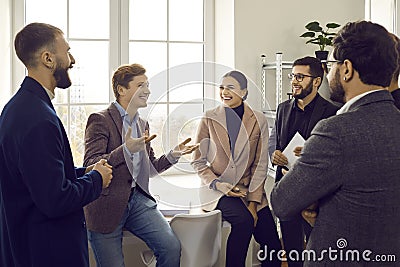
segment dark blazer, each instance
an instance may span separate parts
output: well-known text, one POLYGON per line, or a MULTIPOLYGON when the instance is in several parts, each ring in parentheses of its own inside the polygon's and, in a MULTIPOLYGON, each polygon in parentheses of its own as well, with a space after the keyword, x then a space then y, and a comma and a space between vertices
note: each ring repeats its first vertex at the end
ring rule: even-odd
POLYGON ((75 169, 69 143, 64 129, 44 88, 36 81, 30 77, 26 77, 19 90, 6 105, 2 113, 0 121, 0 266, 12 267, 16 266, 21 267, 88 266, 88 254, 87 235, 84 216, 82 207, 92 201, 99 196, 102 186, 102 177, 96 170, 84 175, 85 168, 75 169))
MULTIPOLYGON (((276 116, 275 124, 270 136, 268 143, 269 149, 268 147, 270 158, 275 150, 283 151, 289 143, 291 141, 288 137, 288 128, 289 120, 293 105, 295 105, 295 99, 293 98, 290 100, 285 101, 278 105, 276 116)), ((316 101, 307 129, 306 134, 303 138, 307 139, 310 135, 315 125, 322 119, 327 118, 336 114, 338 107, 317 94, 316 97, 317 97, 316 101)), ((275 178, 277 182, 282 178, 282 174, 281 169, 283 168, 278 165, 275 178)))
POLYGON ((321 121, 315 127, 305 144, 301 155, 292 168, 273 189, 271 196, 271 204, 276 215, 281 218, 289 218, 298 214, 305 208, 314 202, 319 201, 319 214, 307 245, 307 250, 314 250, 319 256, 324 249, 332 248, 338 250, 341 246, 344 255, 348 249, 359 251, 361 262, 330 261, 326 253, 323 261, 307 261, 304 266, 399 266, 400 250, 400 175, 400 141, 398 137, 400 132, 400 113, 393 103, 393 99, 387 90, 381 90, 369 94, 356 101, 347 112, 321 121), (375 255, 395 255, 398 262, 366 262, 361 259, 364 250, 369 250, 373 253, 366 255, 373 260, 375 255))
MULTIPOLYGON (((108 163, 113 166, 113 178, 109 187, 103 190, 99 198, 84 208, 88 229, 96 232, 107 233, 113 232, 120 222, 128 202, 131 190, 132 176, 129 170, 129 166, 125 160, 124 149, 122 145, 122 132, 123 124, 121 116, 118 110, 114 104, 110 104, 108 108, 100 112, 91 114, 88 119, 85 135, 85 147, 84 166, 92 164, 103 158, 108 160, 108 163)), ((150 177, 167 169, 172 165, 165 155, 157 159, 155 158, 153 150, 148 142, 144 153, 143 154, 139 176, 143 177, 148 182, 150 177)), ((149 130, 149 126, 147 122, 139 117, 138 122, 139 131, 143 133, 145 130, 149 130)), ((151 196, 146 185, 142 188, 150 198, 151 196)))

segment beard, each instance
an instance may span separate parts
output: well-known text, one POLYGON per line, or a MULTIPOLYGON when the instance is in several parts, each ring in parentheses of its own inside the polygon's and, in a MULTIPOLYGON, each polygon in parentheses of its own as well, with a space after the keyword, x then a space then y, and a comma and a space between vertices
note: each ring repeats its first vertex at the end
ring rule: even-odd
POLYGON ((54 77, 56 81, 57 82, 56 87, 63 89, 65 89, 70 87, 72 83, 69 76, 68 72, 68 68, 66 69, 62 68, 58 63, 53 74, 54 77))
POLYGON ((294 95, 292 96, 296 99, 302 99, 309 95, 309 93, 310 95, 313 89, 313 78, 308 84, 306 87, 303 87, 300 94, 294 95))
POLYGON ((338 102, 344 104, 345 102, 345 94, 344 89, 341 83, 340 82, 340 78, 339 71, 337 68, 333 79, 334 80, 329 81, 329 85, 331 96, 330 94, 330 99, 333 101, 338 102))

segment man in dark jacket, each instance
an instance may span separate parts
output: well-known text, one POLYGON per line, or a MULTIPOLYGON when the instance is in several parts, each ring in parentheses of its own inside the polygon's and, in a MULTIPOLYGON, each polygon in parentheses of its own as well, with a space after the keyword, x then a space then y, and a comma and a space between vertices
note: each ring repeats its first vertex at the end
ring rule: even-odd
MULTIPOLYGON (((325 99, 318 94, 318 90, 322 83, 324 72, 322 65, 319 59, 312 57, 305 57, 296 60, 293 64, 292 73, 288 74, 291 82, 293 98, 278 105, 275 124, 269 139, 269 152, 272 164, 277 165, 276 176, 276 183, 283 177, 282 169, 288 164, 287 155, 282 153, 291 140, 297 132, 305 139, 309 137, 314 126, 322 119, 335 115, 338 107, 325 99)), ((284 248, 287 254, 291 251, 297 251, 300 255, 303 250, 305 235, 308 236, 311 229, 307 222, 304 221, 300 213, 289 220, 281 220, 280 223, 284 248)), ((288 256, 288 263, 289 267, 298 266, 302 266, 302 261, 292 261, 288 256)), ((297 156, 301 151, 301 146, 296 152, 297 156)))
POLYGON ((76 62, 68 51, 69 47, 60 29, 47 24, 33 23, 20 30, 15 39, 15 48, 17 55, 27 68, 28 72, 19 90, 6 105, 0 118, 0 266, 9 267, 72 267, 89 267, 87 237, 83 206, 96 199, 100 194, 102 187, 108 187, 112 177, 112 171, 104 159, 86 168, 75 168, 67 136, 60 120, 57 116, 51 101, 54 96, 55 87, 68 88, 71 84, 67 70, 76 62))

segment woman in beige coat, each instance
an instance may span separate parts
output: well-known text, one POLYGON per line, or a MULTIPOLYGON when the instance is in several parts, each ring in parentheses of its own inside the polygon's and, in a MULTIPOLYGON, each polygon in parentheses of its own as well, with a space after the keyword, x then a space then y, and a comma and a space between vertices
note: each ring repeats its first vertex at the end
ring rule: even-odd
POLYGON ((199 125, 196 142, 200 144, 200 149, 194 152, 192 165, 200 177, 204 186, 201 195, 205 210, 217 209, 221 210, 223 218, 231 224, 231 231, 228 239, 226 257, 226 266, 245 266, 245 261, 250 240, 253 234, 256 240, 264 251, 267 250, 268 255, 260 255, 264 260, 261 266, 280 266, 280 262, 276 256, 281 247, 274 221, 268 206, 264 185, 267 174, 268 156, 267 148, 268 132, 268 126, 265 116, 260 112, 252 110, 244 101, 248 94, 246 77, 239 71, 231 71, 224 75, 220 87, 220 97, 223 104, 206 112, 199 125))

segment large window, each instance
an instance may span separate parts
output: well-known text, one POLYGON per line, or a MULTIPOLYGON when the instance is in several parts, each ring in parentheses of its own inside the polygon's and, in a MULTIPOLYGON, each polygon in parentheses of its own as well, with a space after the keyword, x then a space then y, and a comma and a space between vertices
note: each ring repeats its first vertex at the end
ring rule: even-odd
MULTIPOLYGON (((62 29, 70 44, 72 55, 76 58, 76 63, 70 73, 73 84, 69 90, 57 89, 56 98, 53 103, 59 116, 63 122, 68 134, 76 165, 82 165, 84 149, 84 132, 88 115, 93 112, 106 108, 114 99, 110 83, 112 73, 120 64, 139 63, 146 67, 150 83, 151 96, 148 109, 138 111, 149 121, 152 133, 159 135, 152 143, 157 155, 164 153, 188 136, 194 137, 197 124, 189 122, 203 113, 205 92, 204 78, 194 83, 180 82, 180 75, 186 75, 172 70, 184 64, 196 62, 201 74, 205 61, 213 61, 206 51, 212 51, 212 42, 208 37, 206 29, 214 27, 206 17, 212 1, 202 0, 79 0, 19 0, 16 13, 25 11, 24 21, 20 20, 20 24, 27 24, 34 21, 50 23, 62 29)), ((185 160, 180 161, 185 165, 185 160)))

